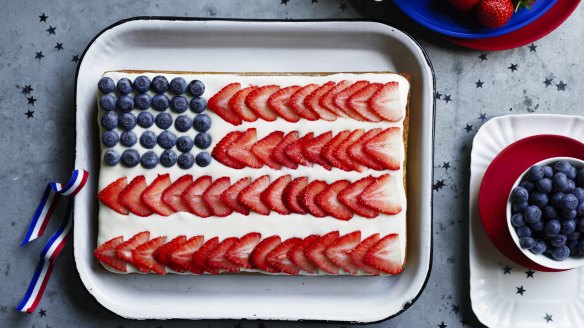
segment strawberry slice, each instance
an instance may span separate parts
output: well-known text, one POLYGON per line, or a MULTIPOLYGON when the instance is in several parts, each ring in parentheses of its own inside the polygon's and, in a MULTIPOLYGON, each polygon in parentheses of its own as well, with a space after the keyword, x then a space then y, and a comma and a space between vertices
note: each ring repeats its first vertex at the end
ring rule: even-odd
POLYGON ((387 121, 396 122, 403 118, 403 115, 401 103, 399 86, 399 82, 388 82, 373 95, 369 100, 369 107, 379 116, 387 121))
POLYGON ((262 139, 258 141, 252 146, 251 150, 254 155, 262 162, 272 168, 278 170, 283 166, 272 158, 272 155, 277 146, 282 140, 284 137, 284 133, 280 131, 274 131, 262 139))
POLYGON ((320 235, 313 235, 315 234, 305 237, 302 242, 298 243, 296 246, 289 250, 288 255, 290 261, 300 268, 300 269, 309 273, 316 273, 318 269, 305 255, 305 250, 312 244, 320 239, 320 235))
POLYGON ((203 200, 207 205, 212 213, 216 216, 220 217, 224 217, 232 213, 232 209, 221 201, 220 197, 223 192, 228 189, 231 185, 229 177, 222 177, 217 179, 204 191, 202 196, 203 200))
POLYGON ((332 139, 332 133, 333 132, 329 131, 313 138, 309 140, 305 143, 303 148, 302 153, 309 162, 317 163, 322 166, 327 170, 331 170, 332 166, 321 154, 322 150, 327 143, 332 139))
POLYGON ((396 179, 393 175, 385 174, 378 178, 363 190, 363 191, 358 198, 359 202, 382 213, 393 215, 401 212, 402 208, 399 193, 399 185, 396 179))
POLYGON ((334 87, 322 96, 319 100, 319 104, 324 108, 333 113, 339 117, 348 118, 348 115, 339 109, 337 107, 334 102, 334 99, 337 94, 347 88, 353 83, 347 80, 343 80, 335 85, 334 87))
POLYGON ((254 128, 250 128, 241 134, 227 149, 227 156, 234 160, 244 164, 246 166, 253 168, 261 168, 263 164, 258 157, 257 158, 251 150, 252 146, 257 142, 257 130, 254 128))
POLYGON ((350 255, 355 248, 360 244, 361 240, 361 231, 355 231, 340 237, 326 249, 325 254, 326 256, 342 269, 347 272, 353 274, 358 274, 359 268, 352 259, 350 255))
POLYGON ((302 206, 300 203, 301 195, 304 190, 308 184, 308 177, 298 177, 292 181, 287 185, 283 191, 283 201, 286 207, 292 212, 300 214, 306 214, 306 210, 302 206))
POLYGON ((254 268, 250 262, 250 255, 252 251, 261 240, 261 234, 256 232, 251 232, 241 237, 235 244, 233 244, 229 249, 226 254, 226 258, 230 261, 234 263, 243 268, 249 269, 254 268))
POLYGON ((322 209, 327 213, 337 219, 346 221, 351 219, 353 216, 353 211, 338 200, 338 193, 347 188, 351 183, 346 180, 340 180, 331 184, 325 189, 317 195, 315 200, 318 207, 322 209))
POLYGON ((223 203, 229 207, 234 211, 245 215, 249 215, 249 209, 240 202, 239 203, 238 197, 241 191, 247 187, 251 183, 251 179, 248 177, 244 177, 228 188, 220 195, 220 198, 223 203))
POLYGON ((160 215, 164 216, 168 216, 174 213, 174 211, 167 204, 163 202, 162 197, 163 192, 171 185, 170 175, 168 173, 166 174, 158 175, 156 179, 145 189, 141 196, 141 201, 148 206, 151 210, 160 215))
POLYGON ((348 151, 349 155, 354 161, 359 163, 365 166, 375 170, 385 170, 384 165, 365 153, 364 148, 364 144, 375 136, 382 132, 382 128, 375 128, 365 133, 364 135, 351 145, 349 146, 348 151))
POLYGON ((313 121, 317 120, 320 118, 318 114, 311 109, 305 105, 305 99, 314 91, 319 88, 319 84, 309 84, 299 89, 291 96, 290 100, 290 104, 293 109, 299 116, 308 120, 313 121))
POLYGON ((169 259, 173 265, 173 269, 179 272, 183 272, 188 271, 191 265, 192 257, 193 253, 200 249, 203 244, 204 240, 204 236, 200 235, 192 237, 177 247, 168 254, 169 259))
POLYGON ((357 181, 353 183, 347 187, 343 190, 339 192, 338 196, 338 200, 347 207, 354 212, 359 215, 368 218, 375 218, 380 214, 375 210, 359 202, 358 197, 369 185, 375 181, 375 178, 368 176, 357 181))
POLYGON ((277 117, 277 113, 272 110, 268 104, 269 97, 281 88, 276 85, 268 85, 266 86, 258 87, 248 94, 245 100, 245 104, 257 115, 264 120, 269 121, 275 121, 277 117))
POLYGON ((210 110, 214 112, 226 121, 234 125, 239 125, 242 123, 242 119, 234 112, 230 109, 229 104, 230 100, 241 88, 241 83, 231 83, 226 86, 208 100, 207 105, 210 110))
POLYGON ((289 144, 285 149, 285 154, 287 158, 296 163, 303 166, 310 166, 312 163, 307 160, 302 151, 307 143, 313 138, 314 133, 310 132, 301 138, 289 144))
POLYGON ((280 164, 284 166, 295 170, 298 166, 298 164, 290 160, 285 154, 285 150, 288 145, 297 140, 298 140, 299 136, 297 131, 292 131, 287 134, 276 147, 273 151, 272 156, 271 154, 271 159, 280 164))
POLYGON ((187 241, 186 236, 182 235, 176 237, 169 242, 156 249, 153 255, 156 261, 166 266, 170 267, 173 271, 181 272, 181 268, 175 265, 171 260, 169 255, 173 252, 179 247, 187 241))
POLYGON ((133 263, 141 272, 145 273, 154 272, 160 275, 166 274, 166 269, 161 263, 157 262, 153 255, 154 252, 166 242, 166 236, 160 236, 138 246, 132 251, 133 263))
POLYGON ((401 250, 399 236, 398 234, 389 234, 370 247, 365 256, 365 263, 388 274, 399 274, 403 269, 403 264, 401 258, 401 250))
POLYGON ((236 140, 241 136, 242 132, 234 131, 229 133, 218 142, 211 153, 212 157, 219 162, 231 168, 240 169, 245 167, 245 164, 239 161, 233 159, 226 154, 231 145, 236 140))
POLYGON ((181 197, 184 191, 192 184, 193 180, 192 175, 188 174, 182 176, 170 185, 162 194, 162 199, 164 203, 170 207, 173 211, 178 212, 190 212, 188 207, 181 197))
POLYGON ((355 247, 353 251, 349 254, 351 258, 355 264, 357 266, 368 273, 372 275, 378 275, 382 272, 376 268, 365 263, 365 256, 368 250, 379 241, 380 237, 379 233, 375 233, 375 234, 362 241, 359 245, 355 247))
POLYGON ((380 83, 372 83, 356 92, 347 99, 347 104, 353 111, 357 112, 360 116, 364 117, 366 121, 373 122, 379 122, 383 119, 375 113, 372 109, 369 104, 369 100, 383 85, 380 83))
POLYGON ((240 192, 238 198, 239 202, 258 214, 267 215, 270 213, 270 209, 261 199, 261 195, 264 190, 269 186, 270 180, 268 175, 264 175, 255 180, 240 192))
POLYGON ((149 206, 148 206, 142 202, 141 198, 142 192, 148 188, 145 177, 141 175, 135 177, 130 183, 129 185, 120 192, 118 200, 121 205, 127 208, 131 212, 136 215, 140 216, 145 217, 152 215, 153 213, 149 206))
POLYGON ((327 216, 327 212, 318 206, 316 202, 316 196, 328 187, 327 183, 321 180, 315 180, 310 183, 307 186, 300 196, 300 204, 311 214, 316 217, 323 217, 327 216))
POLYGON ((334 96, 334 103, 338 109, 346 113, 349 117, 363 122, 364 118, 352 109, 349 106, 347 102, 350 96, 351 96, 368 85, 370 82, 361 80, 354 83, 334 96))
POLYGON ((336 83, 330 81, 316 89, 305 98, 304 105, 314 112, 322 119, 328 121, 334 121, 337 119, 337 115, 327 109, 319 103, 321 97, 323 96, 335 87, 336 83))
POLYGON ((253 91, 256 87, 252 86, 250 87, 244 88, 236 92, 231 98, 228 103, 229 109, 242 119, 243 121, 252 122, 256 121, 259 117, 245 104, 245 100, 249 93, 253 91))
POLYGON ((290 250, 302 242, 302 239, 294 237, 288 239, 284 241, 278 245, 271 251, 266 255, 266 259, 267 263, 279 272, 286 273, 292 275, 298 275, 300 268, 293 263, 287 254, 291 251, 290 250))
POLYGON ((326 249, 336 241, 339 236, 339 231, 334 231, 326 234, 312 244, 306 249, 305 254, 309 260, 319 268, 328 273, 333 274, 338 274, 339 268, 336 264, 327 257, 325 253, 326 249))
POLYGON ((348 153, 348 148, 362 136, 365 132, 361 129, 357 129, 352 131, 344 141, 333 150, 333 157, 337 159, 345 167, 349 167, 359 172, 362 172, 366 170, 366 167, 362 165, 358 162, 353 161, 353 160, 348 153))
POLYGON ((213 237, 215 238, 210 239, 206 242, 196 251, 192 255, 192 266, 199 268, 204 272, 208 272, 214 274, 219 274, 220 272, 219 270, 209 265, 208 264, 208 260, 211 253, 217 246, 219 243, 218 237, 213 237))
POLYGON ((125 215, 129 214, 129 210, 121 204, 119 200, 119 196, 121 192, 127 185, 127 177, 122 177, 111 183, 98 193, 97 197, 101 202, 117 212, 121 214, 125 215))
POLYGON ((334 154, 335 149, 341 145, 350 135, 352 131, 344 130, 339 133, 330 140, 322 149, 321 156, 335 167, 345 171, 350 171, 354 169, 353 167, 347 166, 335 157, 334 154))
POLYGON ((369 155, 382 164, 388 169, 393 170, 397 170, 401 168, 400 157, 402 146, 402 134, 400 128, 388 128, 375 136, 364 143, 364 152, 369 155))
POLYGON ((280 177, 274 181, 262 192, 261 197, 263 203, 267 205, 270 209, 275 211, 278 213, 285 215, 291 213, 284 203, 283 198, 283 192, 286 186, 290 183, 291 179, 291 175, 285 175, 280 177))
POLYGON ((123 261, 134 264, 132 255, 132 251, 138 246, 148 242, 150 235, 150 231, 145 231, 137 234, 128 240, 118 245, 115 250, 117 257, 123 261))
POLYGON ((105 265, 122 272, 127 272, 127 266, 125 261, 119 258, 116 254, 116 248, 123 243, 123 236, 118 236, 104 243, 94 250, 94 255, 98 261, 105 265))
POLYGON ((188 208, 190 212, 200 217, 206 218, 213 214, 210 209, 204 201, 203 196, 204 191, 212 184, 212 178, 209 176, 202 176, 198 178, 190 185, 185 190, 182 195, 181 198, 188 208))
POLYGON ((230 261, 226 256, 227 252, 232 246, 236 244, 239 239, 234 237, 229 237, 224 240, 216 246, 210 254, 207 263, 212 267, 229 272, 236 272, 240 271, 240 266, 237 264, 230 261))
POLYGON ((268 272, 279 272, 268 263, 266 258, 269 253, 276 247, 281 243, 281 239, 278 235, 274 235, 266 238, 260 242, 256 246, 251 253, 250 257, 250 261, 255 268, 268 272))
POLYGON ((279 90, 272 94, 268 100, 268 104, 272 110, 276 112, 279 116, 283 118, 289 122, 299 122, 300 117, 290 105, 290 99, 293 94, 301 88, 300 86, 293 85, 295 86, 286 87, 279 90))

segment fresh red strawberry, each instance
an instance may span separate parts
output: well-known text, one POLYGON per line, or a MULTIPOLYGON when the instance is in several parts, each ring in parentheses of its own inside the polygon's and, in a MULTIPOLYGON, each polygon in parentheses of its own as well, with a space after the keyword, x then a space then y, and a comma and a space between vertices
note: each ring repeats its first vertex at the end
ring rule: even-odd
POLYGON ((356 162, 375 170, 385 170, 384 165, 379 162, 365 153, 364 144, 375 136, 382 132, 382 128, 375 128, 365 133, 364 135, 351 145, 349 146, 348 151, 349 156, 356 162))
POLYGON ((294 85, 294 86, 286 87, 279 90, 272 94, 268 100, 268 104, 272 110, 276 112, 282 118, 289 122, 299 122, 300 116, 296 112, 290 105, 290 99, 294 93, 302 87, 294 85))
POLYGON ((322 150, 321 155, 325 160, 332 164, 332 166, 339 168, 345 171, 351 171, 355 167, 347 166, 335 157, 334 154, 335 149, 339 146, 348 138, 351 133, 348 129, 340 132, 336 135, 324 146, 322 150))
POLYGON ((477 18, 479 23, 484 26, 490 28, 498 28, 503 26, 510 20, 514 13, 515 9, 512 0, 482 0, 477 9, 477 18))
POLYGON ((151 210, 160 215, 164 216, 168 216, 174 213, 174 211, 167 204, 163 202, 162 197, 163 192, 171 185, 170 175, 168 173, 166 174, 159 175, 144 191, 141 196, 141 201, 148 206, 151 210))
POLYGON ((320 236, 312 234, 308 236, 295 246, 289 250, 288 254, 288 258, 297 266, 302 270, 311 273, 316 273, 318 269, 305 255, 305 250, 315 242, 320 240, 320 236))
POLYGON ((204 271, 214 274, 219 274, 219 270, 209 265, 208 264, 208 260, 211 253, 217 246, 219 243, 218 237, 214 237, 205 242, 198 250, 194 252, 191 259, 192 261, 192 266, 202 269, 204 271))
POLYGON ((348 148, 360 138, 364 134, 364 130, 360 129, 352 131, 344 141, 333 150, 333 157, 343 164, 343 166, 359 172, 362 172, 366 170, 366 167, 355 161, 351 158, 348 152, 348 148))
POLYGON ((256 232, 252 232, 243 236, 234 244, 231 247, 226 254, 227 259, 232 262, 243 268, 249 269, 253 268, 250 262, 250 255, 252 251, 261 240, 261 234, 256 232))
POLYGON ((278 235, 274 235, 266 238, 260 242, 256 246, 251 253, 250 257, 250 261, 255 268, 268 272, 279 272, 269 264, 266 259, 268 254, 276 247, 281 243, 281 239, 278 235))
POLYGON ((328 273, 333 274, 338 274, 339 268, 336 264, 327 257, 325 253, 327 248, 335 242, 339 236, 339 231, 334 231, 326 234, 312 244, 305 250, 305 254, 309 260, 319 268, 328 273))
POLYGON ((306 144, 312 140, 314 133, 310 132, 301 138, 295 141, 288 145, 285 149, 285 154, 287 158, 296 163, 303 166, 310 166, 312 163, 307 160, 303 153, 303 150, 306 144))
POLYGON ((129 263, 134 264, 132 255, 132 251, 138 246, 148 242, 150 235, 150 231, 145 231, 137 234, 128 240, 120 244, 116 247, 115 252, 118 258, 124 261, 129 263))
POLYGON ((305 98, 304 103, 311 111, 316 113, 321 119, 328 121, 334 121, 337 119, 337 115, 326 108, 320 104, 320 99, 328 92, 335 87, 336 83, 332 82, 328 82, 316 89, 310 94, 305 98))
POLYGON ((478 6, 479 4, 482 0, 448 0, 448 3, 457 10, 463 13, 468 14, 472 13, 478 6))
POLYGON ((360 116, 364 117, 366 121, 373 122, 378 122, 383 119, 373 111, 369 104, 370 99, 383 85, 380 83, 371 83, 365 87, 360 90, 356 92, 347 99, 347 104, 353 111, 357 112, 360 116))
POLYGON ((98 198, 101 202, 117 212, 121 214, 125 215, 129 214, 129 210, 124 206, 120 203, 119 198, 121 192, 127 185, 127 177, 122 177, 111 183, 98 193, 98 198))
POLYGON ((160 236, 149 241, 136 247, 132 252, 133 263, 140 271, 145 273, 154 272, 160 275, 166 274, 166 269, 161 263, 157 262, 153 255, 154 252, 166 242, 166 236, 160 236))
POLYGON ((393 175, 385 174, 378 178, 363 190, 363 191, 358 198, 359 202, 376 210, 386 214, 392 215, 401 212, 402 208, 399 193, 399 186, 396 179, 393 175))
POLYGON ((278 170, 283 166, 272 158, 272 155, 277 146, 282 140, 284 137, 284 133, 281 131, 274 131, 262 139, 258 141, 252 146, 251 150, 256 157, 262 162, 272 168, 278 170))
POLYGON ((379 241, 380 237, 379 233, 376 233, 364 240, 357 246, 354 249, 350 254, 351 258, 355 264, 357 266, 368 273, 372 275, 378 275, 382 272, 376 268, 365 263, 365 256, 368 250, 379 241))
POLYGON ((353 274, 357 274, 359 269, 359 268, 352 259, 350 255, 355 248, 360 244, 361 240, 361 231, 355 231, 340 237, 335 241, 326 249, 325 254, 326 256, 342 269, 347 272, 353 274))
POLYGON ((192 175, 188 174, 182 176, 170 185, 162 194, 162 199, 164 203, 170 207, 173 211, 178 212, 188 212, 189 208, 181 198, 184 191, 192 184, 193 180, 192 175))
POLYGON ((174 270, 180 272, 181 268, 177 266, 172 262, 170 258, 170 254, 187 241, 186 236, 182 235, 176 237, 154 251, 153 255, 156 261, 164 265, 169 267, 174 270))
POLYGON ((237 243, 239 239, 234 237, 230 237, 225 239, 217 245, 209 255, 208 264, 212 267, 229 272, 236 272, 240 271, 240 266, 237 264, 230 261, 226 256, 227 252, 233 245, 237 243))
POLYGON ((332 138, 332 132, 330 131, 312 138, 305 143, 303 147, 302 152, 305 158, 310 162, 316 163, 322 166, 327 170, 331 170, 332 166, 321 154, 323 148, 332 138))
POLYGON ((288 145, 297 140, 298 140, 299 136, 297 131, 293 131, 288 133, 274 149, 272 154, 271 159, 280 164, 284 166, 295 170, 298 166, 298 164, 290 160, 285 154, 285 150, 288 145))
POLYGON ((357 214, 367 218, 375 218, 380 214, 375 210, 359 202, 358 197, 369 185, 375 181, 375 178, 368 176, 353 183, 347 187, 343 190, 339 192, 338 196, 338 200, 351 210, 357 214))
POLYGON ((309 183, 301 195, 300 204, 311 214, 316 217, 323 217, 327 216, 327 212, 322 209, 318 205, 316 201, 316 196, 326 188, 328 187, 327 183, 321 180, 315 180, 309 183))
POLYGON ((350 117, 356 120, 362 121, 365 119, 352 109, 349 106, 347 102, 350 97, 351 96, 360 90, 369 85, 369 82, 361 80, 354 83, 350 86, 338 93, 334 98, 334 103, 338 109, 346 113, 350 117))
POLYGON ((239 125, 242 123, 242 119, 234 112, 230 109, 229 104, 230 99, 241 89, 241 83, 231 83, 226 86, 208 100, 207 105, 210 110, 214 112, 226 121, 234 125, 239 125))
POLYGON ((302 239, 294 237, 288 239, 284 241, 278 245, 271 251, 267 254, 266 259, 267 263, 272 267, 278 271, 292 275, 298 275, 300 268, 293 263, 289 257, 288 254, 290 250, 302 242, 302 239))
POLYGON ((290 105, 299 116, 311 121, 318 120, 320 118, 318 114, 311 109, 305 105, 305 99, 314 91, 320 86, 316 84, 308 84, 295 92, 290 99, 290 105))
POLYGON ((263 215, 267 215, 270 213, 270 209, 261 199, 261 195, 264 190, 269 186, 270 180, 268 175, 265 175, 258 178, 240 192, 238 199, 239 201, 251 210, 259 214, 263 215))
POLYGON ((148 206, 142 202, 141 198, 142 192, 148 188, 145 177, 141 175, 135 177, 130 183, 129 185, 120 192, 118 200, 121 205, 127 208, 131 212, 136 215, 140 216, 145 217, 152 215, 153 213, 149 206, 148 206))
POLYGON ((242 163, 246 166, 253 168, 261 168, 263 164, 258 157, 257 158, 251 150, 252 146, 257 142, 257 132, 255 128, 250 128, 242 133, 227 149, 227 156, 236 161, 242 163))
POLYGON ((306 210, 302 206, 300 203, 301 195, 304 190, 308 184, 308 177, 298 177, 292 181, 287 185, 283 191, 283 201, 286 207, 292 212, 300 214, 306 214, 306 210))
POLYGON ((122 272, 127 272, 127 266, 125 261, 119 258, 116 254, 116 248, 123 243, 123 236, 119 236, 104 243, 94 250, 94 256, 103 264, 122 272))
POLYGON ((239 138, 243 133, 238 131, 234 131, 229 133, 223 138, 219 141, 211 153, 212 157, 219 162, 231 168, 240 169, 245 167, 245 164, 233 159, 227 155, 227 151, 230 147, 232 143, 239 138))
POLYGON ((285 175, 280 177, 274 181, 262 192, 261 197, 263 203, 267 205, 270 209, 275 211, 278 213, 286 215, 290 213, 289 209, 285 206, 283 199, 283 191, 286 186, 290 183, 291 179, 290 175, 285 175))
POLYGON ((400 128, 388 128, 375 136, 364 143, 364 152, 369 155, 382 164, 388 169, 393 170, 397 170, 401 168, 400 156, 402 149, 402 134, 400 128))
POLYGON ((220 197, 223 192, 228 189, 231 185, 229 177, 222 177, 217 179, 204 191, 202 196, 203 200, 207 205, 212 213, 216 216, 220 217, 224 217, 232 213, 232 209, 221 201, 220 197))
POLYGON ((221 201, 236 212, 246 215, 249 215, 249 209, 240 202, 239 203, 238 197, 241 191, 247 187, 251 183, 251 179, 248 177, 244 177, 236 182, 236 183, 232 185, 223 192, 220 196, 221 201))
POLYGON ((401 258, 401 250, 399 236, 398 234, 389 234, 373 245, 367 252, 364 259, 365 263, 388 274, 399 274, 403 269, 403 264, 401 258))
POLYGON ((346 118, 349 116, 339 109, 337 107, 334 102, 334 99, 337 94, 347 88, 353 83, 347 80, 343 80, 335 85, 333 88, 326 93, 319 99, 319 103, 322 107, 335 114, 336 116, 346 118))
POLYGON ((403 118, 402 108, 400 100, 399 82, 388 82, 375 93, 369 100, 369 107, 380 117, 387 121, 396 122, 403 118))
POLYGON ((183 193, 181 197, 183 201, 187 206, 190 212, 198 216, 205 218, 210 216, 213 214, 210 209, 204 201, 203 196, 204 191, 212 184, 212 178, 209 176, 201 176, 195 180, 192 184, 187 187, 183 193))
POLYGON ((250 87, 244 88, 240 90, 232 96, 228 103, 230 110, 240 117, 243 121, 252 122, 256 121, 259 117, 245 104, 245 100, 249 93, 253 91, 256 87, 252 86, 250 87))
POLYGON ((331 184, 325 189, 316 196, 316 203, 318 207, 322 209, 330 215, 340 220, 350 220, 353 216, 353 211, 338 200, 338 193, 347 188, 351 183, 346 180, 338 180, 331 184))
POLYGON ((200 234, 189 239, 188 240, 172 250, 168 255, 169 260, 173 263, 173 269, 179 272, 184 272, 188 270, 191 264, 192 258, 193 253, 200 249, 204 241, 204 237, 200 234))
POLYGON ((277 113, 272 110, 268 104, 269 97, 281 88, 276 85, 268 85, 266 86, 258 87, 248 94, 245 100, 245 104, 257 115, 264 120, 269 121, 275 121, 277 117, 277 113))

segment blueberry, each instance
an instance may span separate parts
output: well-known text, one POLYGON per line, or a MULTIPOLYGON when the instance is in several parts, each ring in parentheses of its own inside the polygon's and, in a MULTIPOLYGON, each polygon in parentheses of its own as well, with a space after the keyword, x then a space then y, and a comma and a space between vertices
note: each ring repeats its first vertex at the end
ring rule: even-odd
POLYGON ((185 93, 187 89, 187 83, 185 79, 181 77, 177 77, 173 79, 172 79, 170 83, 170 90, 175 93, 173 94, 180 95, 181 95, 185 93))
POLYGON ((552 196, 550 198, 550 203, 557 208, 559 208, 561 199, 563 198, 565 194, 561 192, 559 192, 552 194, 552 196))
POLYGON ((111 112, 107 112, 102 116, 101 120, 101 124, 104 129, 109 130, 113 130, 118 124, 118 116, 115 112, 109 111, 111 112))
POLYGON ((564 210, 571 210, 575 209, 578 205, 578 200, 575 195, 571 194, 565 194, 560 201, 560 207, 564 210))
POLYGON ((555 172, 560 172, 566 174, 564 175, 568 175, 571 167, 572 167, 570 163, 567 161, 563 160, 555 162, 553 165, 552 165, 555 172))
POLYGON ((108 94, 114 91, 116 86, 114 82, 111 78, 107 77, 103 77, 99 80, 98 84, 98 88, 102 93, 107 94, 108 94))
POLYGON ((543 178, 536 182, 536 184, 537 190, 544 193, 550 193, 552 189, 552 180, 549 178, 543 178))
POLYGON ((550 205, 546 205, 542 210, 542 217, 545 219, 552 219, 557 217, 557 213, 556 209, 552 206, 550 205))
POLYGON ((151 104, 152 108, 153 108, 158 111, 164 111, 169 108, 169 100, 167 96, 163 94, 159 95, 155 95, 152 99, 152 103, 151 104))
POLYGON ((573 219, 569 220, 566 220, 562 221, 561 226, 561 230, 559 231, 563 234, 570 234, 575 232, 576 228, 576 221, 573 219))
POLYGON ((571 166, 569 170, 566 174, 567 178, 571 180, 575 180, 577 175, 577 169, 573 166, 571 166))
POLYGON ((558 234, 550 239, 550 244, 555 247, 560 247, 566 244, 567 240, 567 236, 563 234, 558 234))
POLYGON ((579 218, 577 223, 577 227, 578 231, 584 233, 584 218, 579 218))
POLYGON ((155 134, 151 131, 145 131, 140 137, 139 142, 140 140, 140 143, 144 148, 151 149, 155 146, 157 142, 157 138, 155 134))
POLYGON ((560 232, 561 226, 560 222, 556 219, 552 219, 552 220, 547 221, 544 228, 544 232, 545 232, 547 236, 552 237, 556 235, 560 232))
POLYGON ((122 112, 127 113, 131 111, 134 107, 134 100, 131 96, 127 95, 123 95, 118 98, 117 102, 117 106, 122 112))
POLYGON ((144 93, 148 91, 150 89, 151 83, 150 79, 147 77, 142 75, 137 77, 136 78, 133 85, 135 90, 139 92, 140 93, 144 93))
POLYGON ((177 156, 175 152, 171 150, 165 150, 161 153, 160 158, 160 162, 162 166, 167 167, 172 167, 177 161, 177 156))
POLYGON ((123 146, 130 147, 131 147, 137 143, 137 135, 132 131, 123 131, 120 137, 120 142, 123 146))
POLYGON ((173 97, 170 103, 173 110, 178 113, 182 113, 189 109, 189 103, 187 99, 185 97, 181 96, 176 96, 174 97, 173 97))
POLYGON ((584 188, 578 187, 576 188, 575 188, 573 192, 572 192, 577 199, 578 199, 579 203, 582 202, 584 202, 584 188))
POLYGON ((104 154, 104 162, 110 166, 115 166, 120 163, 120 159, 121 159, 119 154, 116 150, 110 149, 108 149, 104 154))
POLYGON ((567 235, 568 241, 577 240, 579 240, 581 235, 581 233, 579 232, 572 232, 567 235))
POLYGON ((164 132, 160 133, 157 139, 157 142, 159 146, 165 149, 170 149, 175 146, 177 139, 175 135, 171 132, 167 131, 162 131, 164 132))
POLYGON ((105 131, 103 134, 101 139, 103 144, 108 147, 112 147, 116 145, 119 139, 119 138, 118 134, 114 131, 105 131))
POLYGON ((533 165, 535 166, 530 167, 525 176, 529 181, 535 182, 543 178, 544 176, 544 171, 542 166, 538 165, 533 165))
POLYGON ((155 121, 156 125, 161 129, 165 130, 172 126, 172 116, 168 113, 161 113, 156 116, 155 121))
POLYGON ((536 240, 534 245, 530 250, 532 253, 537 254, 542 254, 546 251, 547 247, 545 242, 541 240, 536 240))
POLYGON ((146 151, 142 156, 140 161, 143 168, 150 169, 156 167, 159 162, 159 158, 157 154, 153 151, 146 151))
POLYGON ((195 97, 191 99, 190 104, 190 108, 193 112, 198 113, 202 113, 206 107, 206 100, 202 98, 198 97, 195 97))
POLYGON ((121 160, 122 164, 127 167, 135 167, 140 161, 140 156, 138 152, 134 149, 127 149, 122 153, 121 160))
POLYGON ((568 181, 568 180, 565 174, 560 172, 561 173, 556 173, 552 178, 553 190, 557 192, 565 192, 569 188, 568 181))
POLYGON ((519 203, 527 201, 529 198, 529 194, 527 190, 525 188, 521 187, 517 187, 513 189, 512 194, 512 200, 519 203))
POLYGON ((522 213, 529 205, 529 203, 528 202, 524 202, 522 203, 513 203, 512 205, 512 209, 513 213, 522 213))
POLYGON ((532 192, 530 195, 530 203, 542 208, 547 205, 549 201, 546 193, 536 192, 532 192))
POLYGON ((137 121, 135 116, 131 113, 125 113, 120 116, 119 122, 119 126, 123 129, 127 131, 129 131, 133 129, 136 125, 137 121))
POLYGON ((149 94, 145 93, 144 94, 140 94, 136 96, 134 100, 136 108, 144 110, 147 109, 151 106, 152 100, 151 96, 149 94))
POLYGON ((176 143, 176 147, 180 152, 187 153, 193 148, 194 143, 192 139, 193 138, 191 138, 187 136, 182 136, 178 138, 176 143))
POLYGON ((194 142, 197 147, 201 149, 205 149, 208 148, 211 144, 211 142, 212 140, 210 135, 206 133, 202 132, 201 132, 197 134, 194 139, 194 142))
POLYGON ((532 232, 530 228, 526 226, 523 226, 516 228, 517 237, 521 238, 526 237, 530 237, 532 236, 532 232))
POLYGON ((563 210, 561 213, 561 215, 562 219, 566 220, 570 220, 574 219, 577 215, 577 211, 575 210, 563 210))
POLYGON ((115 96, 112 94, 107 94, 100 97, 99 103, 102 108, 107 111, 112 111, 115 109, 117 101, 115 96))
POLYGON ((178 158, 177 162, 179 167, 183 169, 189 169, 194 165, 195 161, 195 160, 192 154, 188 153, 182 153, 178 158))
POLYGON ((529 225, 533 231, 539 232, 543 231, 545 225, 544 221, 540 221, 529 225))
POLYGON ((524 249, 530 249, 535 245, 535 241, 533 238, 529 237, 524 237, 519 239, 520 246, 524 249))
POLYGON ((195 159, 195 160, 198 166, 203 167, 205 167, 209 165, 211 161, 211 156, 206 152, 202 152, 198 154, 197 155, 195 159))
POLYGON ((578 186, 583 187, 584 187, 584 168, 581 168, 577 170, 577 172, 575 180, 578 186))
POLYGON ((576 185, 574 181, 570 179, 568 179, 568 185, 567 192, 573 193, 575 191, 576 185))
POLYGON ((577 216, 581 217, 584 216, 584 200, 583 202, 579 202, 579 203, 576 209, 577 216))
POLYGON ((524 216, 525 220, 529 223, 535 223, 540 221, 542 216, 542 213, 539 207, 535 205, 531 205, 526 208, 524 212, 524 216))
POLYGON ((529 192, 533 191, 535 189, 535 185, 534 183, 530 181, 524 180, 519 185, 519 186, 524 188, 529 192))
POLYGON ((544 166, 543 165, 544 177, 546 178, 550 178, 552 177, 554 173, 552 167, 551 167, 548 165, 544 166))
POLYGON ((147 112, 142 112, 138 115, 137 119, 137 123, 140 127, 144 128, 148 128, 151 127, 154 123, 154 117, 151 113, 147 112))
POLYGON ((190 129, 192 125, 192 121, 188 116, 184 115, 181 115, 176 118, 174 125, 177 131, 181 132, 185 132, 189 130, 190 129))
POLYGON ((564 245, 560 247, 552 249, 551 254, 553 259, 554 259, 558 261, 562 261, 568 258, 570 254, 570 251, 568 247, 564 245))
POLYGON ((209 130, 211 126, 211 119, 208 115, 204 114, 200 114, 195 117, 193 122, 193 126, 195 130, 201 132, 205 132, 209 130))
POLYGON ((167 79, 163 76, 160 76, 160 75, 153 78, 151 85, 153 91, 158 94, 162 94, 166 92, 169 88, 169 84, 167 79))
POLYGON ((126 95, 132 92, 132 83, 129 79, 125 78, 121 78, 123 79, 118 80, 117 85, 117 89, 121 94, 126 95))
POLYGON ((517 214, 512 215, 511 220, 512 225, 515 227, 519 227, 525 225, 525 222, 523 214, 519 213, 515 213, 517 214))

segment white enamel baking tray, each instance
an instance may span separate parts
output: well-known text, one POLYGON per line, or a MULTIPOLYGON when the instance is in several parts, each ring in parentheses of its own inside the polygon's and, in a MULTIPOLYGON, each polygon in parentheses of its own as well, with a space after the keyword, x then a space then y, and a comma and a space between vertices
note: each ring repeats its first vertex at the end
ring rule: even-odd
POLYGON ((77 197, 75 205, 74 252, 77 269, 85 286, 97 301, 110 310, 124 317, 142 319, 149 318, 322 320, 365 322, 382 320, 405 310, 420 294, 428 278, 432 251, 431 233, 432 225, 431 193, 434 104, 434 80, 431 65, 419 44, 403 32, 381 23, 360 21, 246 21, 144 17, 118 22, 97 35, 85 51, 77 73, 76 98, 77 112, 76 167, 90 171, 89 183, 77 197), (300 277, 249 275, 194 276, 119 275, 100 270, 92 255, 96 243, 97 219, 98 134, 96 120, 95 86, 104 71, 122 69, 227 72, 306 72, 392 71, 409 73, 412 81, 410 130, 408 160, 408 228, 407 266, 401 275, 393 277, 300 277))

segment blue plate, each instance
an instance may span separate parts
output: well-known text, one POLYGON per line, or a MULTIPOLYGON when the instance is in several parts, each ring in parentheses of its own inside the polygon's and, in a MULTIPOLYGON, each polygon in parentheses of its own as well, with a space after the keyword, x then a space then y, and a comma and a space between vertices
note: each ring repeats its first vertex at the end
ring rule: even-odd
POLYGON ((417 22, 434 31, 453 37, 469 39, 477 39, 498 36, 514 31, 523 27, 534 21, 556 4, 557 0, 536 0, 530 10, 523 9, 514 14, 508 23, 503 27, 496 29, 487 28, 480 26, 473 15, 468 16, 461 13, 452 8, 446 0, 394 0, 395 5, 417 22))

